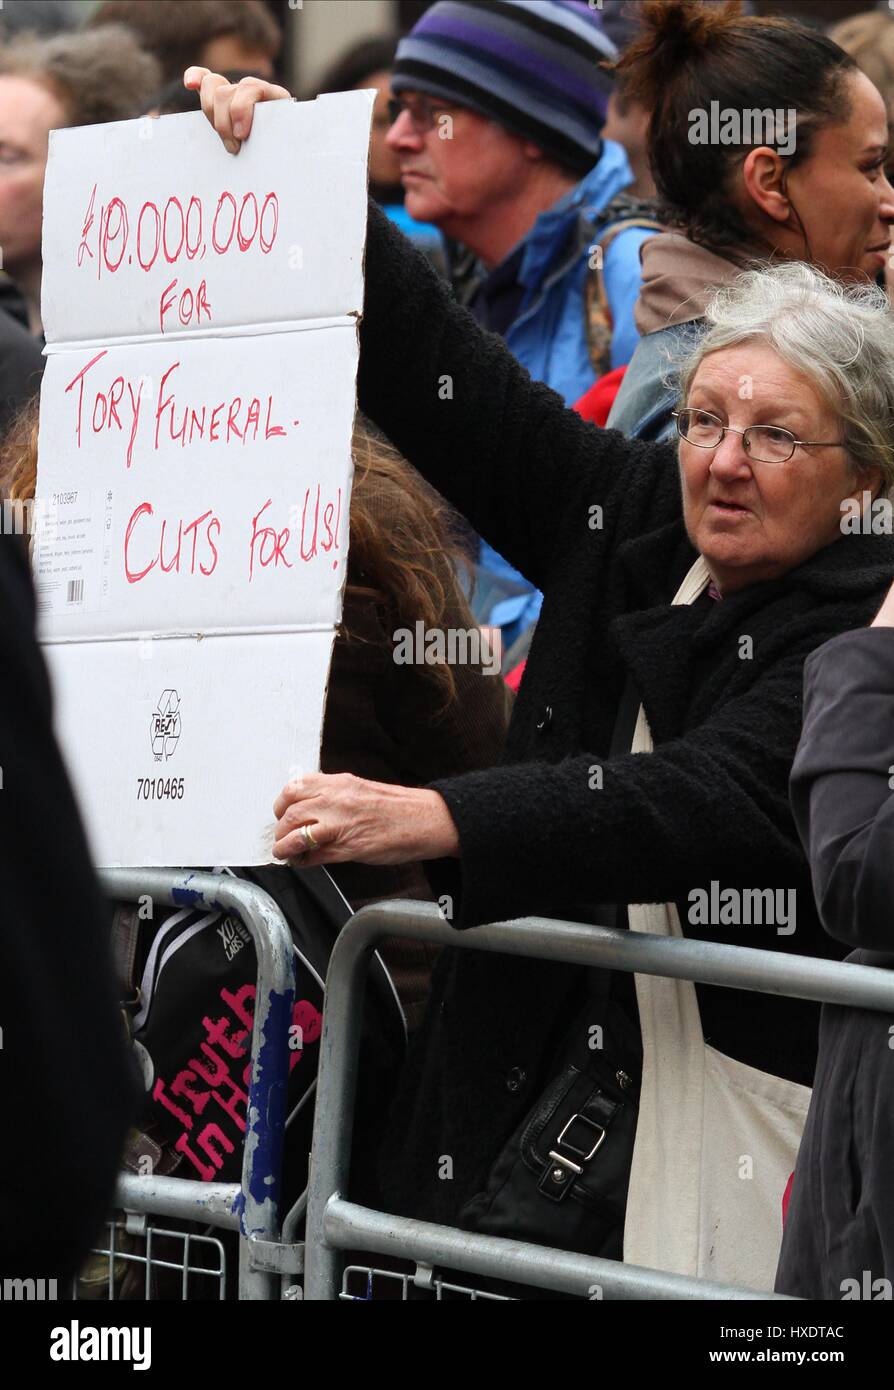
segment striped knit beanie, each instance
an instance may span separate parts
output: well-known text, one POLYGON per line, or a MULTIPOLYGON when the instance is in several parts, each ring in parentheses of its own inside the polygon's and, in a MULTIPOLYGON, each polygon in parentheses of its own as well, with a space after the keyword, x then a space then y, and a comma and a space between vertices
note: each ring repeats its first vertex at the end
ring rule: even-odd
POLYGON ((582 176, 598 161, 601 153, 601 135, 613 78, 597 64, 617 56, 617 49, 604 32, 598 9, 582 0, 437 0, 399 44, 392 75, 393 92, 416 91, 469 108, 534 143, 557 162, 582 176))

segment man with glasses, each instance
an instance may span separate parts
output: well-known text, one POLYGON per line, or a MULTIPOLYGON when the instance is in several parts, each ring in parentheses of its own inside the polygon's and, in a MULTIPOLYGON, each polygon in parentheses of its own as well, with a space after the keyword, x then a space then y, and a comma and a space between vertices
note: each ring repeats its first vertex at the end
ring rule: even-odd
MULTIPOLYGON (((399 157, 408 213, 435 226, 466 250, 453 275, 457 294, 483 326, 501 335, 532 376, 549 384, 571 405, 592 385, 595 373, 588 348, 584 300, 589 261, 600 262, 610 322, 607 368, 626 365, 638 341, 632 312, 640 287, 639 245, 655 231, 630 215, 632 209, 614 201, 634 180, 623 148, 601 138, 613 78, 598 65, 617 56, 615 46, 605 35, 598 9, 576 0, 497 0, 485 5, 459 0, 438 0, 398 46, 392 78, 392 128, 387 142, 399 157)), ((501 629, 507 645, 532 624, 540 611, 541 596, 490 548, 483 544, 476 617, 501 629)))

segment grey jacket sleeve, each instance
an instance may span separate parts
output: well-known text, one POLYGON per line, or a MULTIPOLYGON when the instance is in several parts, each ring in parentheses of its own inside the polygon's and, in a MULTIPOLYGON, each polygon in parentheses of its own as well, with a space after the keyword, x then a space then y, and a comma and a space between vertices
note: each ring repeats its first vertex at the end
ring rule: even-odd
POLYGON ((810 861, 814 889, 822 922, 832 936, 853 946, 888 951, 894 950, 894 643, 894 629, 878 628, 843 633, 814 652, 805 663, 804 725, 791 776, 790 789, 794 817, 810 861))

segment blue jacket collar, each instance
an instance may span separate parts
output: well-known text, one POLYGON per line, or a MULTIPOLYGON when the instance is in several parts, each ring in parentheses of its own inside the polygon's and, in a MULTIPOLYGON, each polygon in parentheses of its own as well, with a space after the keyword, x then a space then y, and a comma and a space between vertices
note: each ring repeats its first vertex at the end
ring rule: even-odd
POLYGON ((582 219, 592 218, 618 194, 632 183, 633 177, 624 149, 614 141, 604 141, 602 156, 594 167, 552 207, 541 213, 525 239, 525 252, 518 278, 530 293, 541 285, 556 261, 568 247, 572 232, 582 219))

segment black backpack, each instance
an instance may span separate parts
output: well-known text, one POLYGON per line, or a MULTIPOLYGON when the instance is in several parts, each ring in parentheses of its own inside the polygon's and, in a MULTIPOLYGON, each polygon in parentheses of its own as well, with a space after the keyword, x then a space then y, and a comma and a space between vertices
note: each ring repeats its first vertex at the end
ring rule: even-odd
MULTIPOLYGON (((240 1182, 245 1128, 257 959, 249 932, 236 914, 197 908, 166 908, 161 919, 140 922, 138 907, 129 903, 116 906, 113 936, 133 1049, 142 1073, 146 1095, 138 1129, 131 1133, 124 1164, 134 1172, 169 1174, 207 1181, 240 1182)), ((266 867, 235 870, 236 875, 259 885, 276 901, 291 929, 296 961, 296 996, 288 1038, 282 1038, 290 1059, 282 1197, 285 1210, 306 1186, 325 978, 332 945, 352 911, 325 868, 266 867)), ((391 977, 376 952, 369 970, 356 1130, 356 1149, 375 1140, 406 1045, 406 1024, 391 977)))

